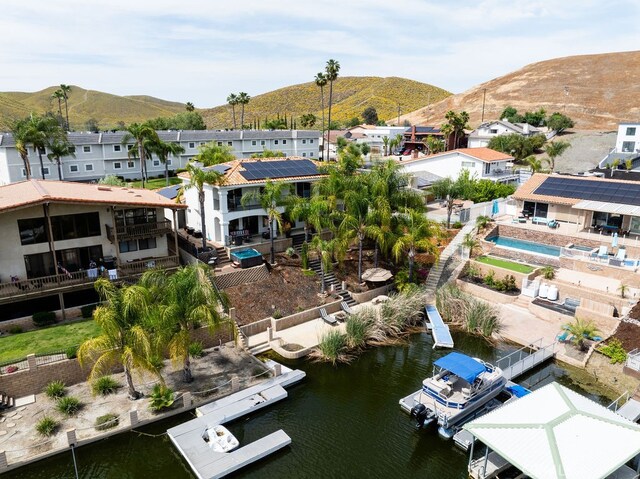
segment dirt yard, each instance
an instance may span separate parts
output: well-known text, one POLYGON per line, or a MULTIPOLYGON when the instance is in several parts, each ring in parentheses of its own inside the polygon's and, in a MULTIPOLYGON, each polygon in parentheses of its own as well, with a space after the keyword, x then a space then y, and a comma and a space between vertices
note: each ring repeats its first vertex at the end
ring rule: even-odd
MULTIPOLYGON (((627 352, 636 349, 640 348, 640 326, 633 324, 634 323, 621 322, 618 327, 618 328, 613 336, 620 340, 624 348, 627 352)), ((634 308, 634 310, 639 307, 637 304, 634 308)))

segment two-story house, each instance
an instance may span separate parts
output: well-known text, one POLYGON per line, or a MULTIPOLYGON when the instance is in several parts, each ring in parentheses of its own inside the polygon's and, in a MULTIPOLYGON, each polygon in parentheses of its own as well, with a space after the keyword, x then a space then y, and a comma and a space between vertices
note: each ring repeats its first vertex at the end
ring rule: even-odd
POLYGON ((116 280, 137 275, 151 267, 173 268, 178 266, 176 231, 165 217, 165 208, 174 214, 185 207, 148 190, 33 179, 0 187, 0 310, 0 314, 9 317, 32 314, 39 301, 54 298, 55 305, 46 309, 64 309, 64 305, 86 304, 92 301, 89 294, 75 294, 79 291, 91 289, 96 279, 100 277, 116 280))
POLYGON ((454 180, 458 178, 462 171, 468 170, 471 176, 480 179, 487 179, 495 182, 506 183, 519 182, 519 174, 513 171, 514 157, 488 148, 463 148, 414 159, 401 161, 401 165, 406 173, 419 177, 425 172, 441 178, 450 177, 454 180))
MULTIPOLYGON (((228 147, 237 158, 243 158, 269 150, 280 151, 286 156, 297 156, 315 159, 319 157, 319 132, 314 130, 204 130, 200 131, 157 131, 158 135, 162 141, 180 144, 186 150, 178 157, 170 157, 167 162, 170 171, 182 168, 199 152, 198 148, 212 142, 219 146, 228 147)), ((62 179, 69 181, 95 181, 107 175, 114 175, 129 180, 140 178, 140 160, 134 154, 130 157, 129 152, 133 146, 133 142, 123 143, 126 131, 96 133, 86 132, 69 132, 68 139, 75 147, 75 157, 70 156, 62 158, 62 179)), ((26 180, 26 173, 23 161, 15 147, 13 136, 9 133, 0 133, 0 185, 26 180)), ((157 157, 153 156, 147 162, 148 175, 152 177, 163 176, 166 167, 157 157)), ((42 178, 38 153, 29 147, 28 152, 33 178, 42 178)), ((44 179, 59 179, 56 165, 48 160, 46 150, 43 154, 44 162, 44 179)))
MULTIPOLYGON (((269 231, 268 218, 259 203, 242 204, 242 197, 249 192, 258 191, 265 185, 267 180, 282 181, 291 185, 291 190, 284 194, 294 193, 301 197, 310 197, 312 184, 323 176, 318 169, 319 162, 303 158, 270 158, 268 159, 243 159, 208 167, 224 174, 225 182, 221 185, 205 185, 205 216, 207 239, 221 245, 230 245, 234 238, 260 235, 269 231)), ((185 190, 184 198, 187 206, 186 224, 196 230, 202 230, 199 199, 195 187, 185 190)), ((190 181, 188 173, 180 173, 184 184, 190 181)), ((284 212, 284 207, 279 207, 280 212, 284 212)))
POLYGON ((485 122, 481 124, 468 135, 468 148, 487 147, 492 139, 497 136, 511 134, 518 134, 526 137, 541 133, 541 130, 526 123, 512 123, 506 120, 496 120, 485 122))

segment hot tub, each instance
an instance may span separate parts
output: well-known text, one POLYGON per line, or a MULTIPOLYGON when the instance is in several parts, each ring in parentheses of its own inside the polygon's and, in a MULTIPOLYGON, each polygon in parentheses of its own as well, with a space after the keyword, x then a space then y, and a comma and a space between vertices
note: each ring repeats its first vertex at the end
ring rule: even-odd
POLYGON ((261 254, 254 249, 244 249, 246 250, 235 251, 231 252, 231 260, 240 264, 242 268, 247 268, 261 265, 263 262, 263 258, 261 254))

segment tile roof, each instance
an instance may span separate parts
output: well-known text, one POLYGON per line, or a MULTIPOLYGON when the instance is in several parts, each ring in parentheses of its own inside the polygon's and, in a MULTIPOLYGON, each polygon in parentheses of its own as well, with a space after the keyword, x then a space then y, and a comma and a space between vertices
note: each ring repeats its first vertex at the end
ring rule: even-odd
POLYGON ((66 203, 141 206, 181 209, 186 207, 163 197, 151 190, 72 182, 30 179, 25 181, 14 183, 0 187, 0 213, 26 207, 47 203, 66 203))
POLYGON ((514 161, 513 157, 504 153, 484 147, 479 147, 477 148, 461 148, 418 158, 416 159, 404 160, 403 163, 407 163, 427 160, 438 157, 454 154, 461 154, 484 162, 505 161, 514 161))
MULTIPOLYGON (((323 166, 323 162, 311 160, 309 158, 295 157, 288 158, 246 159, 234 160, 220 165, 228 165, 230 168, 225 172, 226 182, 224 186, 246 185, 257 184, 261 184, 265 183, 266 179, 248 180, 241 174, 244 171, 243 164, 251 162, 260 162, 265 163, 271 161, 281 161, 285 160, 293 162, 297 160, 311 161, 317 166, 323 166)), ((319 174, 317 175, 300 176, 290 177, 282 177, 276 179, 278 180, 293 181, 318 178, 325 175, 319 174)), ((178 177, 189 180, 190 176, 187 172, 181 172, 178 177)))

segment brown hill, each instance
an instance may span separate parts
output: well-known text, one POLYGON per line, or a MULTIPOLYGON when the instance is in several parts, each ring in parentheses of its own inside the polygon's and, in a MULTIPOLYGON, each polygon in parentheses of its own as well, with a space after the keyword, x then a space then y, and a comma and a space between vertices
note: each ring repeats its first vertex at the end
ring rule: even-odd
POLYGON ((549 113, 558 111, 571 117, 575 122, 576 129, 595 130, 614 129, 619 121, 640 121, 640 80, 640 51, 566 57, 530 64, 519 70, 481 84, 463 93, 451 96, 429 107, 425 107, 401 117, 415 124, 441 124, 447 110, 466 111, 470 114, 470 124, 473 128, 481 122, 483 94, 486 90, 484 120, 496 119, 506 106, 512 106, 522 113, 543 108, 549 113))

